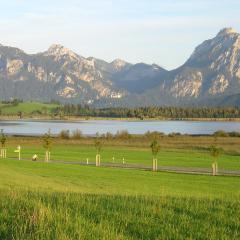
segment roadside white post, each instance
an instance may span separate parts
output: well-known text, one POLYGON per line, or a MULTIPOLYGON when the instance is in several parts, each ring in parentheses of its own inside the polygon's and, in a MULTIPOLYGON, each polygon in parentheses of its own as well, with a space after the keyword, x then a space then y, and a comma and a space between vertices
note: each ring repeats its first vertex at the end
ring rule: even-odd
POLYGON ((86 162, 88 166, 89 164, 89 159, 87 157, 86 162))
POLYGON ((13 152, 18 153, 18 160, 21 160, 21 146, 18 146, 16 150, 13 152))
POLYGON ((123 157, 123 166, 125 163, 125 159, 123 157))
POLYGON ((112 157, 112 162, 115 163, 115 159, 116 158, 112 157))

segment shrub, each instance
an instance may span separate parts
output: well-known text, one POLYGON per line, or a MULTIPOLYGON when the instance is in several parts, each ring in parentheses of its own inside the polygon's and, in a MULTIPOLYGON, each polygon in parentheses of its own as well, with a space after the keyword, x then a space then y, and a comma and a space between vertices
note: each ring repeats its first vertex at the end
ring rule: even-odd
POLYGON ((228 133, 222 130, 218 130, 220 131, 216 131, 213 135, 216 137, 227 137, 230 135, 228 133))
POLYGON ((240 132, 230 132, 228 133, 230 137, 240 137, 240 132))
POLYGON ((114 136, 113 135, 112 133, 108 132, 107 132, 105 136, 106 139, 108 140, 112 140, 114 136))
POLYGON ((171 137, 181 136, 181 133, 176 132, 178 133, 172 132, 174 133, 169 133, 168 136, 171 137))
POLYGON ((83 134, 82 134, 81 130, 77 129, 73 131, 72 132, 72 138, 75 139, 79 139, 83 138, 83 134))
POLYGON ((129 134, 127 130, 120 130, 122 131, 118 131, 115 135, 115 138, 125 140, 130 139, 132 137, 131 134, 129 134))
POLYGON ((59 137, 62 139, 70 139, 70 131, 68 130, 63 130, 59 133, 59 137))
POLYGON ((165 137, 165 134, 161 132, 154 131, 152 132, 149 131, 145 133, 144 136, 149 139, 159 139, 163 137, 164 135, 165 137))

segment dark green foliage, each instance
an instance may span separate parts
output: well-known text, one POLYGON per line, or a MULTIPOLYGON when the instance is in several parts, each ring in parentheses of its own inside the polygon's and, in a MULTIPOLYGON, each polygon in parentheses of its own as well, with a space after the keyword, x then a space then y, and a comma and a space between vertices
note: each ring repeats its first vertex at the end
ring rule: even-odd
POLYGON ((96 108, 92 108, 87 105, 80 105, 68 104, 63 106, 56 109, 56 115, 60 112, 67 116, 81 116, 104 117, 127 118, 137 118, 141 119, 148 118, 169 118, 173 119, 196 118, 226 118, 224 119, 233 118, 240 118, 240 109, 232 107, 227 108, 213 107, 212 108, 208 107, 159 107, 155 106, 151 107, 127 108, 120 107, 118 108, 102 108, 100 109, 96 108))

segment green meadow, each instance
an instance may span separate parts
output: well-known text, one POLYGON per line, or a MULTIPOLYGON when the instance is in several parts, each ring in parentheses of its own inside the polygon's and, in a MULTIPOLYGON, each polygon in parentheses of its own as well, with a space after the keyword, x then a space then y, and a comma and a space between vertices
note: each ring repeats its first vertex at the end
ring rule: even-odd
POLYGON ((60 105, 55 104, 35 102, 21 102, 15 105, 13 104, 4 104, 2 103, 0 104, 1 112, 2 115, 18 115, 20 111, 21 112, 24 114, 30 114, 34 113, 43 112, 46 114, 50 114, 52 111, 53 110, 59 106, 60 105))
MULTIPOLYGON (((138 145, 139 142, 119 140, 121 141, 112 140, 102 144, 103 148, 101 152, 101 163, 111 163, 122 164, 124 159, 125 164, 130 164, 134 166, 146 166, 151 167, 152 163, 152 154, 147 141, 145 144, 139 140, 142 145, 138 145)), ((165 147, 161 149, 158 155, 158 165, 161 166, 201 168, 211 169, 211 165, 213 160, 205 146, 199 147, 194 146, 194 143, 199 139, 195 139, 193 143, 193 146, 177 148, 174 144, 175 139, 172 139, 172 145, 169 144, 165 147)), ((68 140, 54 139, 51 154, 51 160, 55 162, 67 162, 86 163, 88 158, 89 164, 94 164, 95 162, 96 151, 94 145, 94 141, 90 139, 68 140)), ((21 155, 21 159, 30 160, 34 154, 38 154, 38 161, 44 161, 45 152, 40 139, 32 138, 18 139, 17 138, 10 140, 8 147, 8 157, 15 159, 19 156, 14 151, 19 143, 22 148, 21 155)), ((230 140, 228 144, 226 140, 225 146, 226 150, 219 156, 218 163, 220 169, 225 170, 240 170, 240 154, 238 151, 238 145, 230 140), (236 147, 230 150, 227 148, 234 146, 236 147)))
MULTIPOLYGON (((53 163, 43 163, 44 150, 40 138, 10 138, 7 145, 8 151, 8 159, 0 159, 0 239, 17 239, 21 240, 42 239, 155 239, 240 239, 240 177, 196 175, 124 169, 54 163, 58 161, 73 162, 85 162, 87 157, 92 164, 96 153, 92 139, 70 140, 55 139, 51 150, 53 163), (18 161, 17 156, 13 151, 19 143, 22 147, 22 156, 24 160, 18 161), (35 162, 29 161, 36 152, 39 156, 39 161, 35 162)), ((187 139, 184 145, 176 144, 176 140, 182 143, 183 139, 165 139, 162 143, 162 148, 158 157, 160 166, 208 167, 213 162, 203 145, 195 147, 195 144, 201 142, 201 138, 198 139, 187 139)), ((102 161, 111 162, 114 155, 115 161, 121 163, 123 156, 128 163, 151 166, 151 153, 145 141, 117 141, 113 140, 110 142, 106 142, 101 151, 102 161)), ((224 146, 224 151, 219 160, 219 167, 226 169, 239 170, 240 166, 239 156, 236 147, 239 139, 227 139, 218 141, 224 146)), ((207 139, 201 143, 207 143, 207 139)))

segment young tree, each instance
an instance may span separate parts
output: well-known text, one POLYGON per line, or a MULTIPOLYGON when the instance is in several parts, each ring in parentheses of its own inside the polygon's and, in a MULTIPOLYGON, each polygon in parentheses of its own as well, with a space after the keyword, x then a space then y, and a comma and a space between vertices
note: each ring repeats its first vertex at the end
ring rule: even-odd
POLYGON ((1 150, 0 155, 2 158, 6 158, 6 151, 5 147, 6 145, 6 141, 7 139, 5 134, 4 133, 3 129, 1 129, 0 139, 1 145, 1 150))
POLYGON ((101 158, 100 154, 102 147, 102 141, 98 134, 96 136, 95 143, 96 153, 97 151, 96 156, 96 166, 99 167, 101 163, 99 162, 101 162, 101 158))
POLYGON ((1 129, 0 140, 1 144, 1 148, 4 148, 5 146, 6 141, 7 139, 5 134, 4 133, 3 129, 1 129))
POLYGON ((212 172, 213 176, 217 175, 218 171, 218 163, 217 161, 219 157, 222 152, 222 149, 217 147, 214 145, 213 144, 210 148, 210 154, 213 158, 214 160, 212 164, 212 172))
POLYGON ((45 155, 45 161, 48 162, 50 161, 51 155, 50 150, 51 152, 52 143, 52 139, 50 129, 49 130, 45 135, 44 133, 43 140, 43 146, 46 152, 45 155))
POLYGON ((157 156, 160 150, 160 147, 156 139, 154 140, 153 141, 150 146, 152 151, 153 159, 153 171, 157 171, 158 168, 157 163, 157 156))

